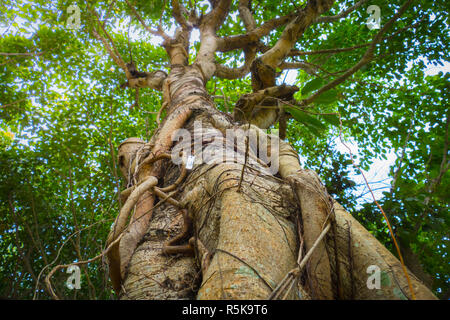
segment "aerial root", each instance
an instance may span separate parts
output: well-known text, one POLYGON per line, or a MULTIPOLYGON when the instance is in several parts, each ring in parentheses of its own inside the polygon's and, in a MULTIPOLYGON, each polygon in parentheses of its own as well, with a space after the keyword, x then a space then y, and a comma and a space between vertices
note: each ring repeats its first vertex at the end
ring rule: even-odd
POLYGON ((114 223, 114 228, 110 233, 107 240, 107 244, 108 244, 115 240, 123 231, 126 227, 127 221, 131 211, 138 201, 142 194, 158 184, 158 179, 153 176, 149 176, 139 185, 131 192, 124 205, 121 209, 114 223))
MULTIPOLYGON (((289 271, 286 275, 280 282, 278 285, 269 296, 267 300, 273 300, 278 299, 287 287, 289 287, 282 299, 286 299, 294 284, 296 280, 301 273, 302 270, 305 266, 309 259, 312 255, 314 251, 330 229, 332 225, 329 223, 323 230, 311 248, 307 253, 303 259, 299 262, 297 267, 289 271)), ((300 254, 299 257, 300 260, 300 254)))

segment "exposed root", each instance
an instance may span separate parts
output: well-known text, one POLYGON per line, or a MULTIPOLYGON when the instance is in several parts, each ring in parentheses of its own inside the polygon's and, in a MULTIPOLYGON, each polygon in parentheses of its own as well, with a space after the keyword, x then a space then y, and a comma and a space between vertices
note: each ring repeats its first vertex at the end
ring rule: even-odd
POLYGON ((109 235, 107 240, 107 244, 109 244, 116 239, 119 234, 121 234, 126 227, 127 221, 131 211, 143 193, 147 191, 153 187, 157 185, 158 181, 156 177, 150 176, 132 191, 130 195, 127 198, 127 200, 121 210, 114 223, 114 227, 112 231, 109 235))
POLYGON ((167 194, 165 193, 160 189, 156 187, 154 187, 153 190, 154 193, 161 199, 167 200, 167 202, 179 208, 181 208, 181 204, 176 200, 172 198, 173 193, 171 194, 167 194))
POLYGON ((320 243, 330 229, 332 224, 328 224, 323 230, 311 248, 300 262, 296 268, 288 272, 283 280, 281 281, 268 298, 268 300, 273 300, 278 299, 283 292, 288 285, 289 289, 286 293, 284 297, 286 297, 298 277, 316 248, 317 248, 320 243))
POLYGON ((163 247, 163 253, 168 254, 172 254, 181 253, 185 254, 188 253, 190 254, 194 252, 194 248, 190 243, 183 245, 176 245, 184 240, 185 242, 192 231, 192 220, 189 216, 188 210, 183 209, 181 210, 183 217, 183 228, 181 233, 177 236, 167 242, 163 247))

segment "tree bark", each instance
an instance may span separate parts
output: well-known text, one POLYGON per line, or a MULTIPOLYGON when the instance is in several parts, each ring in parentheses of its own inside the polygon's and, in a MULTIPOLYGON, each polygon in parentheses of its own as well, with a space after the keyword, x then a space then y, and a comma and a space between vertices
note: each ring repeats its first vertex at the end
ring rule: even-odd
MULTIPOLYGON (((183 182, 176 187, 171 201, 164 197, 158 197, 149 189, 147 196, 154 200, 149 207, 143 208, 137 205, 136 212, 152 211, 144 216, 145 237, 136 241, 123 252, 132 258, 124 267, 120 261, 121 276, 115 287, 123 299, 266 299, 290 271, 294 270, 308 251, 314 248, 304 271, 295 280, 295 288, 284 293, 285 299, 410 299, 411 295, 399 261, 348 213, 328 195, 316 173, 301 168, 296 154, 290 146, 252 125, 234 123, 230 117, 217 111, 205 88, 206 77, 201 66, 174 66, 163 85, 166 89, 167 116, 149 144, 152 151, 145 155, 150 158, 187 145, 191 151, 191 141, 180 141, 172 145, 172 134, 181 127, 193 136, 198 133, 198 123, 201 123, 202 139, 193 143, 196 160, 183 182), (169 242, 180 234, 186 221, 192 221, 193 227, 179 246, 182 250, 169 253, 165 248, 169 242), (266 141, 266 157, 277 155, 279 169, 277 173, 272 173, 266 160, 250 141, 266 141), (381 288, 369 289, 367 267, 375 264, 381 271, 381 288), (323 241, 314 247, 315 240, 329 223, 331 227, 323 241), (225 134, 233 133, 238 140, 227 144, 225 134), (268 141, 279 141, 279 150, 269 147, 268 141), (206 154, 206 159, 200 162, 199 149, 206 154), (181 209, 187 209, 188 216, 184 217, 181 209)), ((144 181, 148 176, 155 175, 162 190, 178 180, 185 164, 177 165, 162 157, 158 162, 150 163, 143 159, 139 180, 144 181)), ((413 288, 418 299, 436 299, 430 290, 410 272, 413 288)))

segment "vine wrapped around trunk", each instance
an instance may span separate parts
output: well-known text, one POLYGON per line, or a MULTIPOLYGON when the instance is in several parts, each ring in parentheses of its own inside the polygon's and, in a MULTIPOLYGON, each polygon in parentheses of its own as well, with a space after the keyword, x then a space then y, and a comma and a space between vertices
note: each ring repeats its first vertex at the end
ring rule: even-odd
MULTIPOLYGON (((315 172, 301 169, 296 151, 276 135, 269 135, 264 131, 278 121, 285 131, 286 114, 281 106, 295 102, 301 107, 309 105, 322 93, 344 81, 372 59, 376 44, 380 42, 383 34, 408 8, 412 1, 406 1, 376 35, 361 60, 353 67, 306 99, 296 102, 293 95, 299 88, 292 86, 276 86, 277 71, 297 41, 312 24, 333 5, 334 1, 310 1, 296 13, 270 22, 266 27, 256 28, 247 10, 248 1, 240 1, 241 17, 245 20, 249 39, 259 39, 280 24, 286 26, 275 44, 256 59, 257 42, 246 45, 246 64, 240 72, 251 72, 253 92, 239 100, 234 111, 234 118, 218 111, 206 89, 206 84, 213 75, 232 77, 226 68, 218 67, 215 61, 215 52, 232 50, 246 42, 239 37, 219 38, 216 33, 229 12, 231 0, 219 0, 205 17, 197 18, 194 12, 187 18, 185 8, 177 1, 172 1, 174 18, 180 25, 172 38, 159 31, 165 40, 163 44, 171 63, 171 73, 154 72, 143 75, 145 79, 131 82, 135 77, 127 65, 128 85, 149 86, 163 91, 162 109, 166 110, 166 116, 149 142, 136 149, 127 162, 120 162, 122 171, 129 182, 128 198, 116 222, 122 238, 117 246, 109 252, 110 273, 114 288, 125 299, 197 298, 202 299, 264 299, 278 297, 293 299, 392 299, 412 298, 433 299, 433 295, 414 275, 402 273, 400 262, 330 197, 315 172), (189 36, 193 27, 199 27, 200 44, 195 61, 189 65, 189 36), (373 267, 383 276, 384 286, 375 290, 368 283, 368 272, 373 267), (128 226, 124 223, 131 214, 128 226)), ((107 242, 111 243, 119 236, 113 228, 107 242)))
MULTIPOLYGON (((126 268, 122 270, 120 290, 122 298, 139 299, 191 298, 206 299, 267 299, 275 288, 306 254, 328 223, 332 226, 322 242, 317 245, 309 258, 305 272, 298 274, 282 295, 290 299, 401 299, 410 297, 398 260, 393 256, 338 204, 333 201, 314 172, 301 169, 296 153, 291 147, 274 135, 268 135, 262 130, 252 125, 239 125, 229 118, 217 112, 205 91, 200 71, 192 67, 177 67, 176 73, 169 75, 172 105, 162 126, 148 145, 154 148, 142 158, 141 170, 149 164, 142 182, 155 171, 151 166, 158 163, 159 181, 160 188, 165 188, 178 180, 185 163, 176 166, 169 157, 159 157, 157 162, 145 160, 165 152, 190 149, 197 143, 200 147, 194 155, 197 160, 185 179, 176 188, 171 205, 166 197, 157 197, 159 202, 165 201, 152 216, 146 235, 134 252, 126 268), (180 211, 181 207, 186 209, 193 226, 184 240, 184 251, 174 255, 164 252, 164 245, 182 231, 185 221, 180 211), (388 285, 379 290, 370 290, 367 285, 369 265, 377 265, 382 271, 388 285), (200 137, 201 141, 180 141, 171 146, 170 128, 177 130, 183 128, 194 137, 200 137), (274 175, 267 164, 267 157, 277 156, 279 171, 274 175), (229 144, 229 136, 223 137, 222 132, 233 133, 233 144, 229 144), (271 150, 272 140, 278 140, 278 150, 271 150), (196 124, 201 123, 201 132, 196 132, 196 124), (263 145, 267 150, 258 150, 263 145), (295 281, 295 290, 291 289, 295 281)), ((414 290, 419 298, 434 298, 430 291, 411 274, 414 290)), ((137 161, 132 165, 140 167, 137 161)))

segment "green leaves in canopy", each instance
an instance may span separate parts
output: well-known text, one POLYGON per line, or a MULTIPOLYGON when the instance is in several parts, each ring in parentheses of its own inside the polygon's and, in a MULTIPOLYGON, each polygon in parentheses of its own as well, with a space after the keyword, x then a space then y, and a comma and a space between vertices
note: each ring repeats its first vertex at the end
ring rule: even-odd
MULTIPOLYGON (((310 115, 313 113, 319 116, 322 117, 325 122, 334 126, 339 126, 339 118, 337 114, 329 112, 324 112, 321 110, 310 112, 290 107, 286 109, 298 122, 306 126, 313 134, 317 136, 327 129, 328 126, 320 121, 317 116, 310 115)), ((324 86, 327 82, 325 79, 317 77, 307 82, 301 89, 301 98, 303 99, 313 95, 311 94, 324 86)), ((338 101, 338 92, 335 88, 324 92, 313 101, 314 105, 321 106, 326 106, 338 101)))
POLYGON ((340 125, 339 117, 337 113, 331 113, 329 114, 323 114, 321 115, 325 122, 326 121, 328 123, 337 127, 341 126, 340 125))
MULTIPOLYGON (((285 109, 299 122, 306 126, 314 135, 318 135, 326 129, 327 125, 321 122, 318 117, 310 114, 306 111, 290 107, 285 109)), ((309 81, 302 87, 301 92, 301 97, 305 98, 309 97, 312 93, 322 87, 327 82, 321 78, 316 78, 309 81)), ((334 89, 326 91, 314 100, 315 105, 329 105, 338 100, 338 91, 334 89)), ((339 118, 337 114, 329 113, 320 114, 321 112, 314 112, 319 114, 323 119, 327 123, 335 126, 339 126, 339 118)))
MULTIPOLYGON (((324 79, 320 78, 316 78, 308 82, 302 87, 301 92, 302 98, 310 97, 312 93, 317 90, 323 86, 327 83, 324 79)), ((314 100, 315 105, 316 104, 321 104, 325 105, 330 104, 338 100, 338 92, 336 89, 332 89, 324 92, 318 97, 314 100)))
POLYGON ((166 1, 162 0, 153 0, 149 1, 145 0, 140 0, 138 1, 128 1, 132 4, 135 5, 135 6, 137 10, 142 12, 144 16, 148 16, 152 19, 158 19, 160 16, 166 1))
POLYGON ((321 117, 326 123, 339 127, 340 123, 339 121, 339 117, 337 113, 332 113, 313 115, 299 109, 290 107, 285 109, 294 117, 295 121, 296 120, 300 123, 304 124, 313 134, 318 135, 328 127, 324 124, 317 118, 321 117))
POLYGON ((322 123, 317 118, 317 117, 309 114, 304 111, 295 108, 289 107, 291 108, 286 108, 286 109, 296 120, 304 125, 314 134, 318 136, 319 135, 328 127, 322 123))
POLYGON ((330 90, 323 93, 313 101, 317 104, 321 104, 325 105, 330 104, 337 101, 338 97, 338 93, 337 90, 333 90, 330 90))
POLYGON ((306 83, 301 90, 301 93, 303 97, 305 97, 309 96, 310 93, 318 89, 324 85, 325 83, 325 81, 321 78, 316 78, 306 83))

